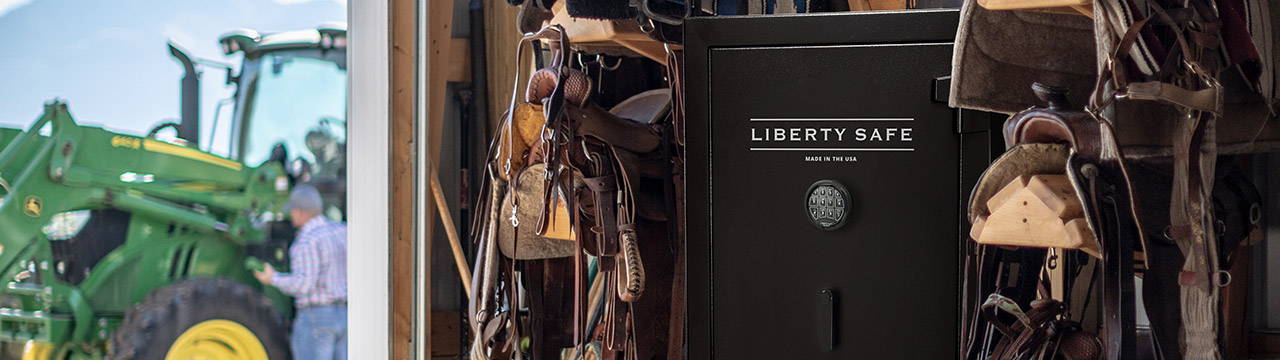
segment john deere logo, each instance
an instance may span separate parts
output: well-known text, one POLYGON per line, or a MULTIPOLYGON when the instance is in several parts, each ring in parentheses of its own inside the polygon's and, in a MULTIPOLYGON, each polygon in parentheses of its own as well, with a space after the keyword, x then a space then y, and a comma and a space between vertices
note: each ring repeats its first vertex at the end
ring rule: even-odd
POLYGON ((810 186, 806 198, 806 211, 809 219, 813 225, 823 230, 834 230, 843 226, 847 219, 851 202, 851 198, 847 190, 840 184, 832 180, 821 180, 810 186))
POLYGON ((24 202, 24 212, 29 216, 33 217, 37 217, 41 214, 42 210, 42 201, 39 197, 33 196, 27 196, 24 202))

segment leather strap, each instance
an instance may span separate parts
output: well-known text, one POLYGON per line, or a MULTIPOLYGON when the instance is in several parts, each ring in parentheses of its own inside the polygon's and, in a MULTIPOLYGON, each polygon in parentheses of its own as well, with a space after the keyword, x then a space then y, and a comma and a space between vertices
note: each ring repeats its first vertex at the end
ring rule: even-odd
POLYGON ((486 177, 489 185, 481 195, 488 195, 486 203, 488 208, 484 230, 475 233, 479 239, 478 256, 475 267, 481 270, 473 272, 473 292, 469 306, 473 338, 470 354, 472 359, 487 360, 492 352, 491 343, 499 329, 503 327, 503 320, 497 312, 501 307, 493 303, 498 296, 496 290, 502 258, 499 254, 497 242, 497 222, 501 216, 493 211, 500 208, 501 191, 504 187, 490 168, 486 177))
POLYGON ((671 113, 672 123, 671 129, 673 134, 671 139, 674 144, 681 147, 685 146, 684 110, 685 106, 684 77, 684 56, 683 51, 678 51, 672 50, 670 46, 663 45, 667 55, 667 71, 669 86, 672 90, 672 109, 671 113))
POLYGON ((519 310, 520 305, 521 293, 519 286, 515 286, 517 274, 516 265, 516 261, 505 261, 509 265, 505 267, 508 285, 508 292, 507 299, 508 303, 509 325, 507 329, 509 337, 507 338, 506 345, 512 351, 514 360, 524 360, 524 352, 521 348, 521 340, 523 337, 521 331, 524 327, 521 318, 519 310))
POLYGON ((1213 112, 1219 110, 1219 92, 1217 87, 1198 90, 1190 90, 1164 82, 1151 81, 1129 83, 1125 91, 1121 96, 1136 100, 1153 100, 1162 101, 1198 111, 1213 112))
MULTIPOLYGON (((1161 9, 1153 4, 1152 8, 1157 15, 1140 20, 1132 24, 1116 44, 1095 87, 1094 106, 1100 108, 1110 103, 1101 98, 1104 80, 1110 80, 1117 90, 1116 96, 1129 99, 1162 101, 1201 111, 1218 111, 1220 107, 1220 89, 1216 87, 1209 87, 1199 90, 1190 90, 1167 82, 1151 81, 1130 83, 1123 61, 1127 58, 1130 50, 1152 19, 1157 17, 1172 25, 1172 18, 1161 9)), ((1191 47, 1181 34, 1175 37, 1178 47, 1172 52, 1156 78, 1173 71, 1170 62, 1179 54, 1189 54, 1191 47)), ((1204 37, 1215 31, 1210 30, 1195 33, 1204 37)), ((1210 42, 1204 39, 1196 39, 1196 44, 1210 42)))
POLYGON ((597 177, 584 178, 583 181, 594 194, 595 216, 596 225, 601 237, 601 241, 597 248, 599 252, 596 256, 612 256, 617 254, 617 237, 618 231, 617 227, 614 201, 616 190, 616 178, 612 175, 597 177))
MULTIPOLYGON (((1212 225, 1214 216, 1210 199, 1216 153, 1214 128, 1217 116, 1223 111, 1221 87, 1215 78, 1218 74, 1220 34, 1220 20, 1213 6, 1206 1, 1189 1, 1176 17, 1155 2, 1148 2, 1146 8, 1151 10, 1152 17, 1160 19, 1171 28, 1161 35, 1171 36, 1176 46, 1165 63, 1182 66, 1168 66, 1155 75, 1159 77, 1147 82, 1125 84, 1129 79, 1115 70, 1124 67, 1118 51, 1126 51, 1132 44, 1121 39, 1107 65, 1118 94, 1117 99, 1157 100, 1177 106, 1186 116, 1171 120, 1171 124, 1178 129, 1174 149, 1173 189, 1170 193, 1170 225, 1175 240, 1186 257, 1183 280, 1180 297, 1183 319, 1183 340, 1188 358, 1220 359, 1217 343, 1217 290, 1201 281, 1217 268, 1216 243, 1212 225), (1186 86, 1201 89, 1191 91, 1186 86)), ((1101 97, 1105 82, 1100 76, 1092 113, 1099 114, 1106 105, 1101 97)), ((1108 338, 1108 356, 1114 356, 1116 352, 1108 338)), ((1115 318, 1117 313, 1107 313, 1107 319, 1115 318)), ((1108 277, 1112 269, 1108 260, 1108 277)))

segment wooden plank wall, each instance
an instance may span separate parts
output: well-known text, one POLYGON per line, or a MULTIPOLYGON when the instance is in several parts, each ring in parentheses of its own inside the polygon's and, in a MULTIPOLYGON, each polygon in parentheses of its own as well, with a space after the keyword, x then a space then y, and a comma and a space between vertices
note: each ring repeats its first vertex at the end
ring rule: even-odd
MULTIPOLYGON (((515 59, 516 45, 521 36, 516 21, 519 7, 508 5, 505 0, 485 0, 485 29, 488 76, 489 108, 488 118, 491 124, 490 128, 496 128, 509 105, 512 90, 513 78, 516 74, 515 59)), ((531 57, 527 54, 522 65, 531 64, 531 57)))
MULTIPOLYGON (((427 169, 434 168, 440 161, 446 112, 445 107, 453 103, 447 96, 447 86, 450 76, 450 69, 454 68, 452 54, 454 46, 452 41, 454 10, 454 0, 426 1, 422 6, 427 6, 426 39, 425 43, 426 59, 426 78, 421 90, 425 92, 425 104, 426 123, 425 155, 418 174, 425 176, 445 176, 429 173, 427 169)), ((416 359, 427 359, 436 353, 432 343, 458 338, 456 327, 453 334, 437 329, 433 320, 434 311, 431 302, 431 271, 439 265, 428 263, 421 267, 427 270, 417 280, 417 286, 424 287, 426 291, 421 291, 414 305, 419 317, 419 331, 425 332, 421 338, 426 340, 426 344, 415 344, 416 359)), ((434 258, 431 254, 439 213, 434 201, 426 201, 419 217, 419 224, 427 242, 418 244, 419 261, 429 261, 434 258)), ((431 196, 430 189, 424 186, 420 196, 431 196)), ((426 180, 420 184, 429 184, 426 180)))
POLYGON ((397 360, 410 359, 412 347, 413 310, 413 266, 414 254, 415 198, 422 195, 416 191, 414 177, 416 152, 415 133, 415 80, 417 76, 415 65, 417 42, 416 0, 390 0, 390 10, 391 46, 389 55, 391 63, 391 127, 390 153, 392 158, 390 186, 393 196, 389 197, 391 209, 391 270, 390 279, 391 357, 397 360))
POLYGON ((463 348, 460 337, 462 322, 460 313, 456 311, 439 311, 433 313, 431 317, 432 321, 431 328, 432 333, 437 335, 432 339, 431 360, 465 359, 462 355, 463 348))
MULTIPOLYGON (((426 189, 417 189, 415 176, 419 174, 418 154, 420 126, 425 126, 427 161, 438 162, 446 106, 454 105, 445 96, 445 87, 448 81, 468 82, 469 62, 465 40, 451 39, 453 1, 390 0, 391 51, 391 146, 391 214, 391 300, 391 354, 394 359, 429 358, 450 358, 458 356, 462 346, 457 343, 460 321, 457 313, 432 311, 429 304, 415 304, 414 297, 414 282, 415 238, 416 226, 425 234, 434 234, 436 209, 427 201, 426 208, 414 210, 416 198, 430 195, 426 189), (415 311, 423 317, 420 324, 426 324, 426 344, 413 344, 415 311), (416 62, 419 44, 426 45, 429 58, 425 70, 416 62), (428 6, 426 24, 419 24, 417 14, 419 5, 428 6), (420 106, 425 106, 427 124, 418 124, 416 114, 420 106), (426 42, 419 43, 418 26, 429 26, 426 42), (423 90, 416 83, 420 69, 426 71, 427 80, 423 90), (425 104, 419 104, 418 90, 426 91, 425 104)), ((490 100, 489 119, 496 126, 506 108, 511 92, 515 43, 520 38, 515 21, 518 8, 509 5, 503 0, 485 0, 487 46, 490 100)), ((430 289, 426 288, 423 300, 430 299, 430 289)), ((421 274, 423 282, 432 277, 428 274, 421 274)))

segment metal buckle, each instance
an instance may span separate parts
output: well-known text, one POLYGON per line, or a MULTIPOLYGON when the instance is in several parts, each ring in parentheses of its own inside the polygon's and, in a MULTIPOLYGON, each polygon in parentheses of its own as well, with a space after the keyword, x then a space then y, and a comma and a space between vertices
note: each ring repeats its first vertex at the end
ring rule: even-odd
POLYGON ((1230 273, 1226 270, 1217 270, 1213 278, 1213 282, 1216 287, 1223 288, 1227 287, 1232 281, 1232 277, 1230 273))

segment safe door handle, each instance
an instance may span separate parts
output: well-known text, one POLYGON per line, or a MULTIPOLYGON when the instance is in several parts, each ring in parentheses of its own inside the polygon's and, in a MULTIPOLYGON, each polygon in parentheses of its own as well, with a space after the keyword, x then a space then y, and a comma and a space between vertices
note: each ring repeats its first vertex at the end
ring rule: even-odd
POLYGON ((834 289, 824 288, 817 293, 817 308, 816 317, 817 325, 816 327, 818 344, 823 351, 834 351, 837 344, 838 333, 837 332, 837 311, 838 299, 834 289))

